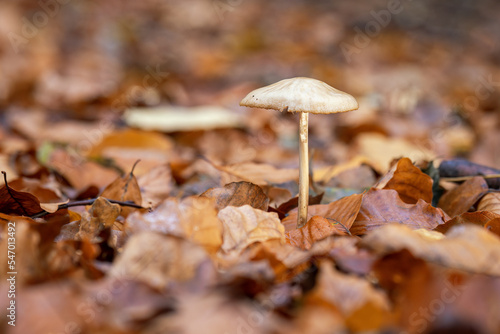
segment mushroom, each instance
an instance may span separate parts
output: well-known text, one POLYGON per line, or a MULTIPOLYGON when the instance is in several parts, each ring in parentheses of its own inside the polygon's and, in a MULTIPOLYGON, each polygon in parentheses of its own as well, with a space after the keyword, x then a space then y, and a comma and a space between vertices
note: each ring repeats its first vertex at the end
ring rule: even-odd
POLYGON ((358 108, 358 102, 350 95, 336 89, 321 81, 315 79, 302 77, 286 79, 270 85, 257 89, 249 93, 240 103, 241 106, 256 108, 272 109, 276 110, 300 113, 300 120, 299 133, 300 137, 299 156, 300 161, 299 168, 299 199, 297 228, 304 226, 307 222, 307 218, 309 195, 308 134, 308 117, 309 113, 320 114, 327 114, 350 111, 358 108))

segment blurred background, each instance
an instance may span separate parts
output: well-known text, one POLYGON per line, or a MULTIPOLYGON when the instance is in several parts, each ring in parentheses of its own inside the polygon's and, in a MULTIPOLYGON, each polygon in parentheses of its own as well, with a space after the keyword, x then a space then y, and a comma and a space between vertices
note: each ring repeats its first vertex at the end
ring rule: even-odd
POLYGON ((341 163, 361 154, 382 170, 393 157, 406 155, 414 159, 439 159, 458 156, 495 167, 500 165, 500 2, 492 0, 466 0, 448 1, 426 0, 317 1, 293 0, 185 0, 103 1, 53 0, 3 0, 0 4, 0 103, 2 129, 0 139, 19 139, 3 146, 3 154, 30 145, 12 145, 26 139, 37 148, 41 141, 67 141, 74 144, 85 139, 82 128, 68 128, 68 120, 78 121, 85 129, 100 128, 104 119, 116 129, 125 126, 123 112, 135 107, 202 106, 221 106, 245 119, 243 127, 205 131, 195 128, 187 140, 184 131, 169 130, 173 139, 220 163, 232 163, 252 160, 284 166, 297 166, 296 139, 297 116, 272 111, 246 110, 237 104, 250 90, 288 77, 307 76, 321 80, 356 97, 360 104, 359 111, 338 115, 314 115, 310 121, 310 144, 318 165, 341 163), (230 139, 217 142, 216 136, 230 139))

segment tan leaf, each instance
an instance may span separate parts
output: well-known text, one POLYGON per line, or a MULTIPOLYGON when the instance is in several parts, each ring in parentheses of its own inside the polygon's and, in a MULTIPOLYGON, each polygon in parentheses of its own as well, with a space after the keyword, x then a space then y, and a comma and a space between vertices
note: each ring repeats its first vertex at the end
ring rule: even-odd
POLYGON ((364 196, 360 211, 350 230, 352 234, 357 235, 365 234, 366 232, 387 224, 396 223, 409 226, 413 229, 425 228, 432 229, 448 220, 446 214, 440 209, 434 207, 420 199, 416 204, 407 204, 402 201, 395 190, 390 190, 370 189, 364 196))
POLYGON ((261 164, 249 162, 242 163, 225 166, 221 166, 213 165, 219 170, 227 174, 222 181, 225 184, 237 181, 245 181, 253 183, 260 186, 284 183, 290 181, 298 181, 299 173, 298 169, 280 169, 268 164, 261 164))
MULTIPOLYGON (((103 198, 125 202, 129 201, 136 204, 142 204, 142 199, 140 189, 132 170, 131 172, 122 177, 118 178, 106 187, 103 191, 101 195, 103 198)), ((137 210, 130 207, 125 207, 121 207, 121 215, 126 218, 131 212, 137 210)))
MULTIPOLYGON (((468 211, 482 196, 488 192, 488 186, 482 177, 478 176, 468 180, 459 186, 449 191, 442 196, 439 201, 439 205, 444 211, 452 217, 454 217, 468 211)), ((488 210, 482 209, 480 211, 486 211, 488 210)))
POLYGON ((406 158, 401 158, 377 184, 374 188, 381 189, 393 189, 397 191, 402 201, 409 204, 415 204, 421 199, 428 203, 431 203, 433 194, 432 189, 433 182, 432 178, 424 173, 417 167, 413 165, 410 159, 406 158))
POLYGON ((155 167, 146 173, 136 178, 141 191, 142 201, 142 207, 155 207, 169 196, 170 192, 172 191, 173 185, 172 177, 170 167, 166 164, 162 164, 155 167))
MULTIPOLYGON (((330 223, 335 225, 336 230, 345 232, 348 231, 354 222, 359 212, 364 194, 355 194, 353 195, 344 197, 338 200, 328 204, 316 205, 310 205, 308 208, 308 218, 314 216, 318 216, 326 218, 330 223)), ((298 209, 294 209, 290 213, 282 222, 286 229, 287 232, 296 229, 298 209)))
POLYGON ((474 225, 458 225, 454 227, 447 233, 445 238, 438 240, 424 236, 413 231, 407 226, 391 224, 368 233, 363 239, 362 244, 380 255, 399 251, 406 248, 415 256, 444 266, 476 273, 500 276, 500 238, 481 227, 474 225))
POLYGON ((255 209, 248 205, 240 207, 235 207, 229 206, 221 210, 218 215, 223 225, 223 240, 222 249, 226 252, 233 251, 240 252, 251 244, 268 240, 276 239, 285 244, 285 230, 276 213, 270 213, 255 209))
POLYGON ((193 197, 189 197, 181 201, 174 199, 169 199, 160 204, 154 211, 147 213, 134 212, 127 218, 126 223, 129 230, 133 233, 137 233, 141 231, 154 231, 186 238, 205 247, 206 250, 212 252, 217 250, 222 244, 222 227, 217 215, 213 200, 207 198, 193 197))
POLYGON ((434 230, 442 233, 446 233, 449 229, 456 225, 467 224, 475 224, 480 226, 484 226, 491 220, 496 218, 500 218, 500 214, 498 214, 488 211, 478 211, 474 212, 466 212, 454 217, 453 219, 447 221, 443 224, 436 227, 434 230))
POLYGON ((488 193, 482 198, 478 204, 477 209, 479 211, 489 211, 496 214, 500 214, 500 193, 488 193))
POLYGON ((80 229, 78 233, 75 237, 78 239, 83 239, 94 240, 104 228, 111 228, 120 214, 120 206, 109 202, 105 198, 99 197, 94 202, 88 213, 84 213, 80 222, 80 229))
POLYGON ((222 188, 212 188, 204 192, 200 197, 214 198, 215 200, 217 209, 220 210, 228 206, 232 206, 239 207, 247 204, 257 209, 267 211, 269 202, 269 199, 260 187, 252 183, 241 181, 243 182, 235 182, 227 184, 222 188))
POLYGON ((162 290, 175 282, 185 282, 195 278, 198 270, 205 262, 210 267, 210 258, 203 248, 188 241, 172 236, 165 235, 149 231, 144 231, 131 236, 124 248, 123 252, 114 262, 109 274, 110 277, 122 280, 135 280, 143 282, 157 289, 162 290))

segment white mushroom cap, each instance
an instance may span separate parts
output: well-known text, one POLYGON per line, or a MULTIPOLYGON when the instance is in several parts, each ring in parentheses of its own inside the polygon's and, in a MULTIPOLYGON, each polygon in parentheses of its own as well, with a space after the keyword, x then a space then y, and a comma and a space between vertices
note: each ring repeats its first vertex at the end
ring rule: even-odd
POLYGON ((318 114, 326 114, 350 111, 358 108, 358 104, 354 97, 346 93, 336 89, 321 81, 314 79, 302 77, 285 79, 273 84, 255 90, 249 93, 240 103, 240 105, 248 107, 270 109, 293 112, 304 112, 318 114))

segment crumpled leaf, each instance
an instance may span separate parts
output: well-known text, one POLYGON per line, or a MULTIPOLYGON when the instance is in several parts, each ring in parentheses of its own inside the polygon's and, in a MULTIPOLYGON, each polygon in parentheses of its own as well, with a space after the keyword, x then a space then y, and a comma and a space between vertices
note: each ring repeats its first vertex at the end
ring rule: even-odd
POLYGON ((416 204, 408 204, 403 202, 395 190, 375 189, 371 189, 364 195, 362 204, 358 215, 350 230, 353 235, 360 235, 390 223, 397 223, 408 226, 414 229, 425 228, 432 229, 448 220, 447 215, 440 209, 434 207, 420 199, 416 204))
POLYGON ((223 227, 223 239, 222 250, 226 252, 234 251, 235 252, 240 252, 253 243, 276 239, 285 244, 285 230, 276 213, 269 213, 253 208, 249 205, 245 205, 240 207, 235 207, 229 206, 223 209, 219 212, 218 217, 222 223, 223 227))
POLYGON ((377 184, 374 188, 381 189, 393 189, 397 191, 402 201, 409 204, 416 204, 421 199, 428 203, 431 203, 433 194, 432 189, 433 182, 432 178, 424 173, 417 167, 413 165, 410 159, 406 158, 401 158, 377 184))
POLYGON ((245 205, 249 205, 259 210, 267 211, 269 202, 269 199, 260 187, 254 184, 244 181, 240 182, 235 182, 227 184, 222 188, 211 188, 200 195, 200 197, 214 198, 218 211, 228 206, 232 206, 237 207, 245 205))
POLYGON ((202 247, 183 239, 173 236, 164 235, 156 232, 149 231, 145 231, 132 235, 129 239, 126 244, 123 251, 114 262, 112 267, 108 275, 113 278, 124 280, 135 280, 143 282, 156 289, 163 290, 175 282, 181 283, 189 281, 195 278, 201 266, 207 266, 207 270, 211 272, 212 265, 209 257, 202 247))
MULTIPOLYGON (((132 170, 131 172, 122 177, 118 178, 106 187, 100 196, 105 198, 119 201, 124 202, 130 201, 136 204, 141 204, 142 202, 141 192, 137 181, 134 175, 132 170)), ((121 207, 121 213, 120 213, 123 217, 127 217, 132 211, 137 209, 129 207, 121 207)))
POLYGON ((96 240, 101 232, 106 228, 111 228, 119 215, 120 215, 120 205, 111 203, 102 197, 98 197, 94 202, 88 213, 84 213, 80 222, 80 228, 75 238, 80 239, 96 240))
MULTIPOLYGON (((330 223, 335 225, 337 231, 345 233, 349 231, 357 216, 361 207, 363 196, 363 194, 355 194, 353 195, 344 197, 328 204, 318 205, 310 205, 308 208, 308 217, 317 216, 323 217, 330 221, 330 223)), ((298 209, 294 209, 290 213, 282 222, 288 232, 296 229, 298 209)))
POLYGON ((127 227, 131 233, 137 233, 141 231, 154 231, 186 238, 194 242, 203 246, 207 251, 212 252, 218 250, 222 243, 222 227, 217 215, 213 199, 194 197, 189 197, 181 201, 174 199, 168 199, 159 205, 154 211, 147 213, 134 212, 126 220, 127 227))
POLYGON ((219 170, 225 173, 222 182, 225 184, 237 181, 245 181, 253 183, 260 186, 284 183, 290 181, 298 181, 299 175, 298 169, 280 169, 268 164, 261 164, 249 162, 248 162, 224 166, 213 165, 219 170))
MULTIPOLYGON (((482 196, 488 192, 488 186, 482 177, 477 176, 468 180, 459 186, 449 191, 442 196, 439 201, 439 205, 444 211, 452 217, 454 217, 468 211, 482 196)), ((485 209, 481 209, 481 211, 486 211, 485 209)))
POLYGON ((367 234, 362 240, 362 244, 380 255, 396 252, 406 248, 415 256, 447 267, 463 270, 474 273, 500 276, 500 238, 485 229, 475 225, 456 225, 447 233, 445 238, 438 240, 424 236, 403 225, 389 224, 367 234))

